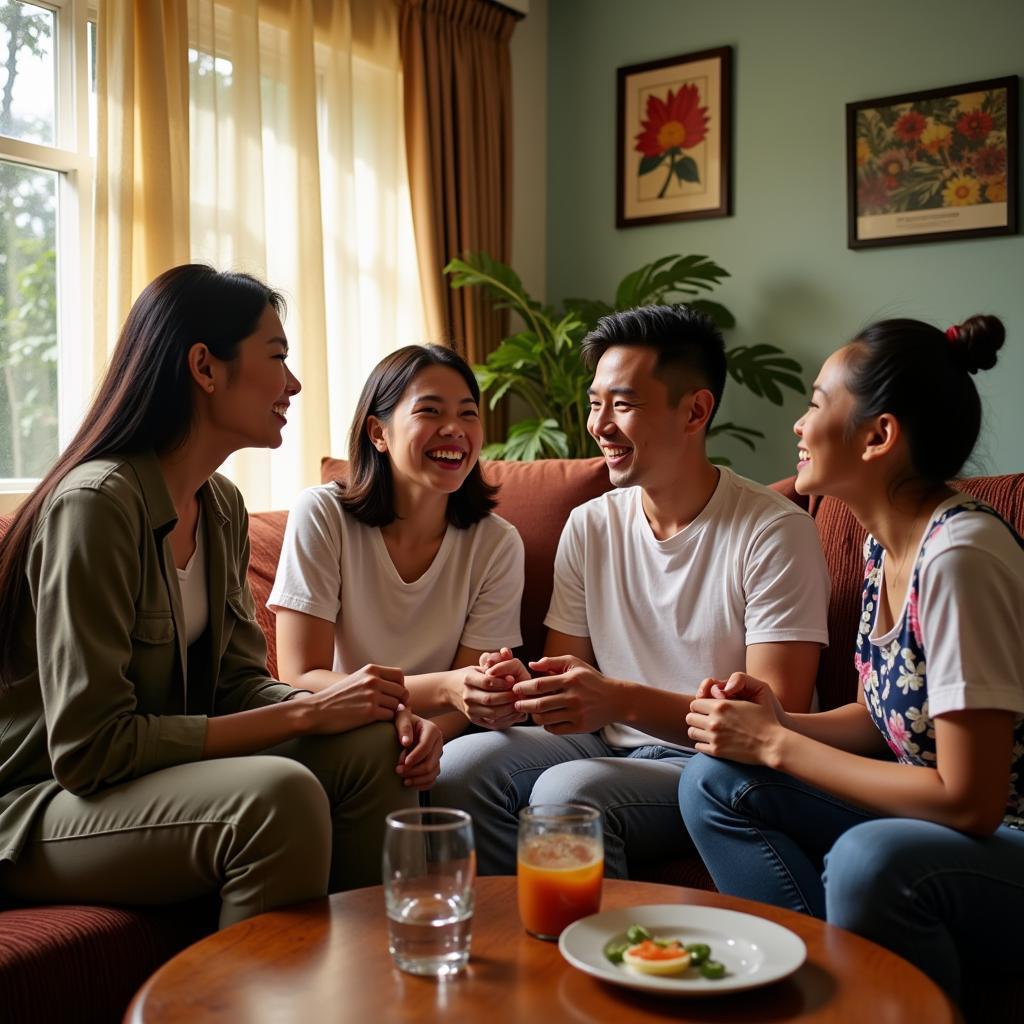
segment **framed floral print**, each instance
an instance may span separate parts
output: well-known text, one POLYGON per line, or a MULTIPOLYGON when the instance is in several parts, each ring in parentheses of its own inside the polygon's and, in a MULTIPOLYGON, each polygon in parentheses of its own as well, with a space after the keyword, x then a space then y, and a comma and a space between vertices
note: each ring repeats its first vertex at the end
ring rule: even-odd
POLYGON ((731 212, 731 46, 618 68, 617 194, 616 223, 618 228, 680 220, 725 216, 731 212))
POLYGON ((848 247, 859 248, 1009 234, 1017 232, 1018 76, 1007 77, 847 104, 848 247))

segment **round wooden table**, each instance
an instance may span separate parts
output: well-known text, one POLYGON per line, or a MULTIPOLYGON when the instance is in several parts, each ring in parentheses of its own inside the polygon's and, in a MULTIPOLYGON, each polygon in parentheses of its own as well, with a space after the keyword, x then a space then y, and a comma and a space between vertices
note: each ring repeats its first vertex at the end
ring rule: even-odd
POLYGON ((602 910, 661 903, 706 905, 753 913, 783 925, 802 937, 808 948, 807 962, 786 980, 745 992, 699 999, 652 997, 599 981, 567 965, 555 944, 530 938, 523 930, 517 915, 514 877, 489 877, 477 879, 471 960, 465 973, 441 981, 405 974, 393 967, 387 948, 387 925, 381 887, 361 889, 251 919, 214 934, 182 952, 157 971, 136 995, 124 1019, 132 1024, 227 1022, 234 1024, 311 1021, 407 1022, 432 1020, 506 1022, 700 1021, 705 1022, 846 1022, 870 1019, 872 1024, 903 1024, 911 1019, 937 1024, 961 1020, 953 1004, 931 980, 903 959, 862 938, 809 917, 746 900, 675 886, 605 879, 602 910))

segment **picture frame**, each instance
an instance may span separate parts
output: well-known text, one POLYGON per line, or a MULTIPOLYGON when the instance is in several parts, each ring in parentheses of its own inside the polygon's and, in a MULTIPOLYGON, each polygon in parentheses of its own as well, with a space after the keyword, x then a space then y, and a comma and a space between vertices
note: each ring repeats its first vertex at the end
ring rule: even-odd
POLYGON ((616 149, 617 173, 616 224, 617 228, 731 215, 732 47, 726 46, 617 68, 618 99, 616 149))
POLYGON ((1017 234, 1019 124, 1018 119, 1018 75, 1002 77, 846 104, 848 247, 852 249, 1017 234))

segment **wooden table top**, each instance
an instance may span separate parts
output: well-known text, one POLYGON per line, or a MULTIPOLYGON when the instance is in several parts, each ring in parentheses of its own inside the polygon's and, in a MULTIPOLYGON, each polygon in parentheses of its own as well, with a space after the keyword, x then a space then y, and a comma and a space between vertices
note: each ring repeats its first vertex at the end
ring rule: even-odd
POLYGON ((470 965, 461 975, 440 981, 401 973, 393 965, 387 949, 387 924, 381 887, 366 888, 255 917, 212 935, 185 950, 157 971, 137 994, 124 1019, 131 1024, 202 1024, 208 1022, 255 1024, 301 1021, 413 1022, 433 1020, 507 1022, 699 1021, 704 1022, 843 1022, 871 1019, 871 1024, 903 1024, 910 1019, 942 1024, 961 1020, 952 1003, 929 978, 901 958, 864 939, 804 915, 718 894, 668 885, 605 880, 602 910, 661 903, 705 905, 753 913, 790 928, 807 943, 808 960, 786 980, 745 992, 699 999, 653 997, 599 981, 567 965, 555 944, 530 938, 523 930, 517 916, 514 877, 485 877, 477 880, 470 965))

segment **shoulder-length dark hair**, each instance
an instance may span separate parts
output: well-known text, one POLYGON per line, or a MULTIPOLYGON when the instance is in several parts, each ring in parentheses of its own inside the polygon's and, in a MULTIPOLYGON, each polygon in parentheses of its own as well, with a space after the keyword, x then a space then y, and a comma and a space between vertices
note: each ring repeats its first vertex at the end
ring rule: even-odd
MULTIPOLYGON (((393 480, 389 454, 379 451, 371 442, 367 427, 371 415, 384 423, 389 421, 406 390, 420 371, 431 366, 444 366, 454 370, 462 376, 475 402, 480 404, 480 389, 471 369, 457 353, 447 347, 432 344, 406 346, 388 355, 377 364, 363 387, 349 435, 349 471, 340 500, 344 508, 361 522, 371 526, 386 526, 395 520, 393 480)), ((467 528, 488 515, 495 506, 499 488, 485 483, 478 460, 460 488, 448 497, 447 520, 458 528, 467 528)))
POLYGON ((165 271, 141 292, 127 316, 102 383, 77 433, 18 511, 0 545, 0 683, 12 679, 19 616, 27 590, 25 568, 32 532, 41 507, 61 479, 83 462, 107 455, 170 451, 182 443, 188 434, 193 420, 193 394, 187 355, 194 344, 202 341, 219 360, 235 359, 239 343, 253 332, 268 306, 283 315, 284 297, 247 273, 219 273, 206 265, 188 264, 165 271))

